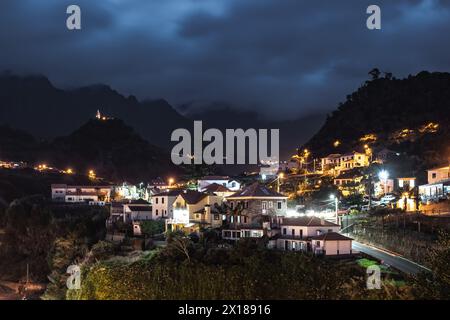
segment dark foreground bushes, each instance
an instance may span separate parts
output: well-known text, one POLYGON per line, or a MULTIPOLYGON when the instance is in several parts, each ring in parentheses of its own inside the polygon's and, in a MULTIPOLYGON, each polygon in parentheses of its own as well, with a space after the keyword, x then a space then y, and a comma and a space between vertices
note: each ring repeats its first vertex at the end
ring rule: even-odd
POLYGON ((365 270, 351 261, 326 260, 298 253, 270 251, 248 243, 241 243, 236 249, 206 248, 202 245, 195 245, 185 254, 173 244, 155 253, 149 258, 130 263, 112 260, 100 262, 83 268, 81 290, 70 290, 67 294, 68 299, 370 299, 405 299, 412 298, 410 287, 406 286, 399 288, 386 281, 382 290, 365 290, 365 270))

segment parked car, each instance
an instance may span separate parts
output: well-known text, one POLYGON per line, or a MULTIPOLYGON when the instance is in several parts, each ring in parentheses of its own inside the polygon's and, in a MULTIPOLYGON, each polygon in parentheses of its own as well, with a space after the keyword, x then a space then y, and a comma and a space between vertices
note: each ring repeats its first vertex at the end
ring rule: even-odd
POLYGON ((391 194, 388 194, 384 196, 381 199, 381 203, 385 203, 384 204, 392 202, 396 200, 396 197, 395 196, 391 194))

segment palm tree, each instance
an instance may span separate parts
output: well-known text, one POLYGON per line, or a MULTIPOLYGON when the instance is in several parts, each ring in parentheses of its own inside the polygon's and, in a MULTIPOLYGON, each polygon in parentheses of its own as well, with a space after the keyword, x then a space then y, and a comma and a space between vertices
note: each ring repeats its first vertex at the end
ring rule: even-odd
POLYGON ((239 216, 243 216, 242 212, 243 212, 244 208, 242 203, 240 201, 236 206, 232 208, 232 207, 225 203, 220 204, 222 205, 215 204, 215 208, 218 212, 227 217, 228 224, 232 220, 228 218, 233 216, 233 223, 236 230, 237 226, 237 223, 236 223, 238 215, 239 216))

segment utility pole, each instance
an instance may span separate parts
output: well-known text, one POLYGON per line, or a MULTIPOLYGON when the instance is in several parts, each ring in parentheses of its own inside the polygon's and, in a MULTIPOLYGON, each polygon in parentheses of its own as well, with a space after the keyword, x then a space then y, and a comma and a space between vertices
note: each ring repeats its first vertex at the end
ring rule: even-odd
POLYGON ((339 221, 338 210, 338 198, 336 195, 335 200, 335 210, 336 224, 340 225, 339 221))

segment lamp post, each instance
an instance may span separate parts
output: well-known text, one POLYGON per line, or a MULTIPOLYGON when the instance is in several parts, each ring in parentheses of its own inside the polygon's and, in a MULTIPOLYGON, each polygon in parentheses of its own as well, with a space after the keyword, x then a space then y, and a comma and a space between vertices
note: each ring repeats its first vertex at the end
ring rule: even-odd
POLYGON ((281 172, 281 174, 280 172, 277 178, 277 192, 280 193, 280 184, 281 184, 280 180, 284 178, 284 173, 281 172))
POLYGON ((329 196, 331 200, 334 200, 335 204, 335 218, 336 224, 340 225, 339 224, 338 209, 338 197, 333 194, 329 196))

